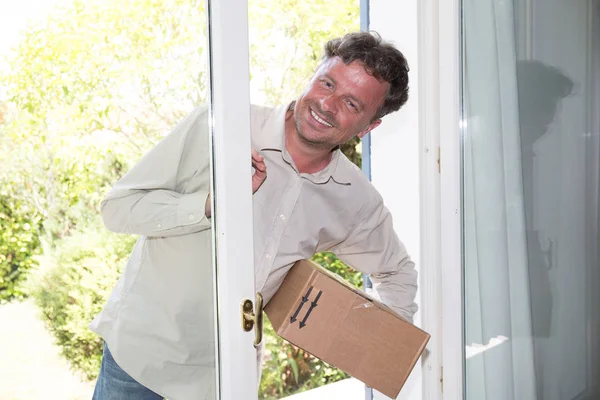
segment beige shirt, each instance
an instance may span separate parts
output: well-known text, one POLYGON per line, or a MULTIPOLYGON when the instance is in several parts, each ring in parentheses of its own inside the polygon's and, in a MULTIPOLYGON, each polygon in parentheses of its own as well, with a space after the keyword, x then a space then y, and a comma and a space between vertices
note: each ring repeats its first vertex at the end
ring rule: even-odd
MULTIPOLYGON (((209 186, 208 135, 207 112, 197 108, 117 182, 102 203, 101 212, 106 227, 112 231, 140 235, 125 269, 104 309, 89 326, 104 338, 118 364, 135 379, 152 390, 172 400, 211 399, 214 391, 213 282, 211 248, 213 239, 210 220, 204 215, 209 186)), ((381 300, 410 321, 418 308, 414 302, 417 287, 417 277, 413 263, 393 230, 392 219, 379 194, 360 170, 337 149, 326 168, 314 174, 299 173, 284 146, 284 123, 287 106, 276 109, 251 107, 252 146, 264 156, 267 169, 267 179, 253 196, 255 286, 267 303, 277 290, 294 262, 325 250, 334 252, 341 260, 358 270, 369 274, 381 300)))

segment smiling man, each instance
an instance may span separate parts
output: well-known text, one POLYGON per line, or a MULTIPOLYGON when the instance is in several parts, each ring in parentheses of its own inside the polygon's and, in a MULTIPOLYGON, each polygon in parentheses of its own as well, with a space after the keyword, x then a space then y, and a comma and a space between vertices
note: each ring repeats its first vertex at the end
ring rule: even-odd
MULTIPOLYGON (((368 65, 358 58, 362 50, 366 53, 367 48, 362 49, 360 40, 365 41, 362 45, 375 44, 377 40, 369 34, 354 35, 354 42, 349 36, 344 40, 335 40, 327 44, 325 61, 320 65, 307 88, 296 102, 291 117, 286 120, 286 146, 292 155, 297 165, 307 163, 305 172, 315 172, 324 168, 332 158, 332 151, 338 146, 357 136, 361 138, 381 123, 382 108, 389 92, 394 89, 381 73, 394 73, 400 75, 395 78, 403 83, 401 97, 398 102, 398 108, 407 98, 407 74, 406 63, 402 64, 405 70, 391 72, 384 69, 391 67, 378 60, 380 64, 368 65)), ((382 46, 382 50, 387 50, 394 53, 395 48, 382 46)))
MULTIPOLYGON (((414 300, 417 288, 417 278, 413 263, 394 232, 391 216, 379 194, 360 170, 341 153, 338 146, 357 136, 362 137, 380 124, 382 117, 399 109, 408 99, 408 66, 402 54, 375 34, 359 31, 326 43, 324 58, 304 92, 293 102, 278 108, 251 107, 252 161, 255 171, 252 181, 253 194, 255 286, 268 303, 294 263, 321 251, 331 251, 350 266, 369 274, 382 301, 410 321, 417 309, 414 300)), ((102 203, 101 212, 105 225, 112 231, 140 235, 126 268, 105 308, 89 326, 105 340, 104 354, 94 396, 94 400, 129 399, 213 399, 215 391, 212 277, 212 241, 209 194, 210 182, 207 111, 198 108, 176 126, 166 137, 115 184, 102 203)))

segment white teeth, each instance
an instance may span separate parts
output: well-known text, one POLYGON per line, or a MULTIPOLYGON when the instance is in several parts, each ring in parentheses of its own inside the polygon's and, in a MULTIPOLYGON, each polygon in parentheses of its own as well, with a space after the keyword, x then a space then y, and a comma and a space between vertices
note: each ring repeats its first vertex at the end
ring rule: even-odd
POLYGON ((311 109, 310 111, 312 116, 319 122, 324 125, 330 127, 332 127, 333 126, 321 118, 311 109))

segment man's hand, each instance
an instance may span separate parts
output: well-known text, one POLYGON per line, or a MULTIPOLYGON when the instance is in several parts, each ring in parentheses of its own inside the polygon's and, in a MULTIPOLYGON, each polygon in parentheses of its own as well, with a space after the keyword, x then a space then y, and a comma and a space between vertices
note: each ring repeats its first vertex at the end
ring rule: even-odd
MULTIPOLYGON (((252 151, 252 166, 255 171, 252 177, 252 193, 254 194, 264 182, 267 176, 266 169, 266 165, 264 161, 264 157, 257 152, 254 148, 252 151)), ((206 201, 205 206, 205 215, 210 219, 212 213, 211 206, 211 195, 209 194, 206 201)))
POLYGON ((252 149, 252 165, 255 171, 252 177, 252 193, 254 194, 264 182, 267 176, 266 165, 264 161, 264 157, 257 152, 256 150, 252 149))

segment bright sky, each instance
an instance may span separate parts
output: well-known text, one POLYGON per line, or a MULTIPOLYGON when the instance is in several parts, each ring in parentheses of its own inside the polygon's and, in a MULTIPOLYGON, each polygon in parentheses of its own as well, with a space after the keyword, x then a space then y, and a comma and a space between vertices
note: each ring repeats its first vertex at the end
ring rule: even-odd
POLYGON ((3 61, 4 57, 9 51, 13 47, 18 43, 21 35, 27 26, 29 21, 33 23, 42 20, 52 8, 54 5, 70 0, 21 0, 17 1, 11 0, 0 0, 0 61, 3 61))

